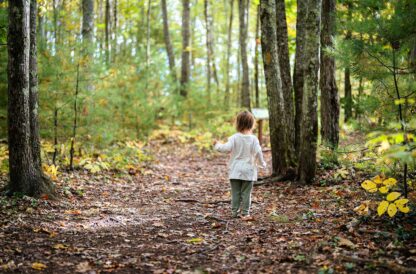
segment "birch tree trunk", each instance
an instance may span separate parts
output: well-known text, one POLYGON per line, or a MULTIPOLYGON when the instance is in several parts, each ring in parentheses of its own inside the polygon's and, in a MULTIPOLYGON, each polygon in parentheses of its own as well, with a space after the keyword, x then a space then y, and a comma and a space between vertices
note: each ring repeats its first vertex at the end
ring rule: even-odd
POLYGON ((82 37, 85 44, 85 45, 89 46, 92 41, 93 37, 93 20, 94 4, 94 0, 82 0, 82 10, 83 14, 82 27, 82 37))
POLYGON ((242 75, 241 100, 241 106, 250 109, 250 90, 249 71, 247 53, 247 46, 248 24, 248 0, 239 0, 239 19, 240 39, 239 37, 240 43, 240 47, 242 70, 242 75))
POLYGON ((330 56, 327 51, 333 47, 333 39, 336 34, 336 0, 322 0, 322 21, 321 44, 320 84, 321 96, 321 133, 322 143, 334 149, 338 146, 339 138, 339 98, 335 75, 335 61, 334 57, 330 56))
POLYGON ((161 4, 163 23, 164 39, 166 47, 167 54, 171 76, 175 83, 176 85, 177 79, 176 66, 175 62, 175 58, 174 54, 173 47, 170 37, 169 26, 168 14, 167 9, 166 0, 161 0, 161 4))
POLYGON ((318 72, 319 68, 320 29, 321 13, 321 0, 309 0, 306 13, 305 28, 304 53, 305 60, 302 103, 302 112, 299 149, 298 170, 298 179, 301 184, 312 183, 316 172, 316 161, 317 139, 318 128, 317 111, 318 72))
POLYGON ((276 4, 275 0, 261 0, 260 5, 261 31, 261 38, 262 52, 267 93, 269 114, 270 134, 270 138, 272 153, 272 171, 273 175, 285 175, 289 166, 288 151, 288 144, 287 135, 285 131, 288 126, 285 118, 286 114, 284 101, 283 88, 279 63, 278 48, 276 28, 276 4))
POLYGON ((190 0, 182 0, 183 9, 182 18, 182 59, 181 78, 180 82, 181 86, 180 91, 180 96, 187 97, 188 92, 188 88, 190 76, 190 0))

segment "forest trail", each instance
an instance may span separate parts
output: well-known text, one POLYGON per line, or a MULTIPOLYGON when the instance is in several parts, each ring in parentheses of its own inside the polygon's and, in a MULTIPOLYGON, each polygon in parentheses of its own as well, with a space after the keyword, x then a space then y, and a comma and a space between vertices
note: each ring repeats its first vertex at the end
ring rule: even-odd
MULTIPOLYGON (((217 273, 248 272, 277 273, 284 270, 296 273, 313 273, 332 269, 337 271, 370 272, 376 267, 386 265, 370 258, 376 249, 387 246, 389 237, 377 236, 374 242, 374 230, 370 231, 363 225, 354 228, 354 213, 349 199, 356 195, 341 184, 329 187, 301 187, 288 183, 276 183, 254 187, 252 213, 256 221, 248 222, 230 218, 229 202, 230 197, 226 169, 227 155, 198 152, 193 146, 163 145, 153 144, 155 161, 151 162, 141 173, 120 175, 108 173, 94 176, 83 172, 62 174, 69 197, 56 201, 45 201, 35 207, 30 200, 20 199, 17 207, 3 205, 0 235, 0 261, 5 272, 26 273, 38 272, 32 268, 45 268, 45 273, 170 273, 184 272, 193 273, 212 272, 217 273), (372 267, 362 268, 371 263, 372 267)), ((387 264, 389 270, 399 267, 392 261, 393 268, 387 264)), ((270 152, 264 154, 270 165, 270 152)))

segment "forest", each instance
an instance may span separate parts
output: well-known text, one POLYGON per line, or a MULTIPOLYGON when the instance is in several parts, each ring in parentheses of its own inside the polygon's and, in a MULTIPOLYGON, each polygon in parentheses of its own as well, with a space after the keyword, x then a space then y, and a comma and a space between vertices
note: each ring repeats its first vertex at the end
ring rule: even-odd
POLYGON ((0 273, 314 273, 416 273, 416 0, 410 0, 77 0, 0 0, 0 273), (251 215, 234 216, 234 178, 228 175, 234 157, 219 152, 218 144, 229 144, 235 134, 246 135, 239 127, 239 117, 243 112, 255 118, 253 132, 266 166, 250 183, 251 215))

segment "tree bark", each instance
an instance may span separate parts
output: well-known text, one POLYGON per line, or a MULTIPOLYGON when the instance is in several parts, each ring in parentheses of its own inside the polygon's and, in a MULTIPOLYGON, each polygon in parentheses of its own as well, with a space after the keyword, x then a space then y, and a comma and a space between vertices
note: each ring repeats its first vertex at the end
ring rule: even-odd
POLYGON ((287 129, 286 130, 289 150, 288 151, 288 156, 291 166, 295 165, 296 158, 294 145, 295 141, 294 110, 294 100, 291 76, 290 59, 289 55, 288 40, 288 35, 286 15, 285 2, 284 0, 276 0, 276 12, 277 26, 276 31, 277 35, 279 60, 280 70, 282 81, 283 94, 285 102, 285 108, 287 129))
POLYGON ((286 114, 284 100, 283 89, 283 85, 280 71, 278 49, 276 26, 276 4, 275 0, 261 0, 260 5, 261 31, 261 38, 262 52, 267 93, 269 114, 270 134, 270 140, 272 152, 272 168, 273 176, 286 174, 289 165, 288 152, 288 144, 287 135, 285 131, 288 126, 285 118, 286 114))
POLYGON ((302 109, 303 86, 304 84, 304 66, 305 68, 304 52, 305 36, 307 3, 303 0, 297 0, 297 8, 296 31, 296 46, 295 59, 293 80, 295 103, 295 140, 294 144, 295 150, 295 156, 298 157, 299 156, 300 134, 301 129, 302 109))
POLYGON ((110 15, 110 0, 106 0, 105 9, 105 50, 106 60, 107 66, 110 62, 110 44, 109 46, 110 38, 110 23, 111 18, 110 15))
POLYGON ((318 128, 317 111, 318 72, 320 60, 319 59, 321 8, 321 0, 310 0, 306 11, 305 30, 304 50, 304 55, 305 59, 303 91, 302 104, 302 113, 300 137, 298 167, 298 178, 299 182, 304 184, 308 183, 312 183, 316 172, 316 161, 317 139, 318 128))
MULTIPOLYGON (((345 122, 349 121, 352 117, 352 107, 353 103, 352 96, 352 91, 350 75, 350 69, 349 65, 345 68, 344 73, 344 120, 345 122)), ((352 14, 351 12, 352 6, 350 2, 347 3, 348 12, 347 17, 348 15, 348 21, 350 22, 352 18, 352 14)), ((346 40, 350 40, 352 36, 351 30, 348 30, 345 38, 346 40)))
POLYGON ((260 43, 260 5, 258 5, 257 11, 256 24, 256 28, 255 39, 256 39, 255 43, 255 48, 254 65, 255 71, 254 71, 255 91, 255 108, 259 108, 260 103, 259 102, 259 92, 260 94, 259 87, 259 65, 258 54, 259 56, 258 50, 258 46, 260 43))
POLYGON ((30 124, 30 140, 32 148, 32 154, 35 168, 41 171, 41 148, 39 128, 38 109, 38 85, 37 62, 37 47, 36 32, 37 28, 36 24, 37 14, 37 0, 30 0, 30 42, 29 77, 29 102, 30 124))
POLYGON ((251 108, 250 103, 250 90, 249 71, 247 53, 247 46, 248 24, 248 0, 239 0, 239 23, 240 35, 239 33, 241 61, 242 67, 242 74, 243 80, 242 78, 241 99, 241 106, 245 108, 250 109, 251 108))
POLYGON ((336 70, 335 63, 335 58, 329 55, 327 51, 333 47, 333 39, 336 34, 336 0, 322 0, 322 21, 321 44, 321 59, 320 70, 321 110, 321 133, 322 143, 334 149, 338 146, 339 138, 339 98, 335 75, 336 70))
POLYGON ((227 47, 226 68, 226 77, 225 98, 225 107, 228 111, 230 104, 230 59, 231 55, 232 37, 232 27, 233 23, 234 7, 234 0, 230 0, 230 14, 228 27, 227 36, 227 47))
MULTIPOLYGON (((30 26, 30 19, 31 15, 29 1, 21 0, 9 1, 8 47, 8 133, 9 155, 9 172, 10 176, 9 189, 10 193, 18 192, 32 196, 38 196, 43 193, 52 193, 52 187, 50 182, 43 178, 40 168, 33 158, 32 152, 31 141, 30 90, 30 80, 34 79, 29 76, 30 60, 30 35, 32 28, 30 26)), ((36 10, 31 13, 36 19, 36 10)), ((32 8, 36 7, 33 2, 32 8)))
POLYGON ((206 89, 207 89, 208 101, 209 105, 211 102, 211 73, 212 75, 211 68, 211 62, 212 54, 210 46, 211 36, 210 25, 208 11, 208 0, 204 0, 204 16, 206 28, 206 43, 207 59, 206 63, 207 73, 207 85, 206 89))
POLYGON ((83 40, 88 46, 92 42, 93 36, 93 20, 94 4, 94 0, 82 0, 82 10, 83 14, 82 27, 82 34, 83 40))
POLYGON ((182 59, 181 78, 180 82, 181 86, 180 91, 180 96, 187 97, 188 92, 188 88, 190 76, 190 0, 182 0, 183 9, 182 20, 182 59))
POLYGON ((112 55, 112 61, 115 62, 116 62, 117 53, 118 53, 117 41, 118 37, 117 37, 118 19, 118 1, 116 0, 114 0, 113 7, 113 32, 114 36, 113 36, 112 55))
POLYGON ((170 37, 169 26, 168 14, 167 9, 166 0, 161 0, 161 4, 163 23, 164 39, 166 47, 167 54, 171 76, 175 83, 176 85, 177 79, 176 66, 175 62, 175 58, 174 54, 173 47, 170 37))

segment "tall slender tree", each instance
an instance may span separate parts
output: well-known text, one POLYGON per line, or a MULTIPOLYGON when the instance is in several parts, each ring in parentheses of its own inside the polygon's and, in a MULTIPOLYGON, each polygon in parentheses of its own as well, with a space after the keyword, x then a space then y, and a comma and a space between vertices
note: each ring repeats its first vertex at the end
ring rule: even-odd
POLYGON ((259 101, 259 92, 260 94, 259 85, 259 60, 258 56, 259 54, 258 50, 260 42, 260 5, 258 5, 257 10, 256 24, 255 37, 256 41, 255 46, 254 67, 254 72, 255 100, 255 107, 258 108, 260 104, 259 101))
POLYGON ((270 124, 270 140, 272 151, 272 167, 273 175, 285 175, 289 167, 288 150, 289 145, 286 132, 287 126, 285 117, 286 115, 283 90, 279 61, 276 25, 276 0, 261 0, 260 5, 261 31, 261 38, 262 52, 267 93, 270 124))
POLYGON ((83 40, 87 46, 92 42, 93 36, 93 32, 94 24, 93 26, 94 6, 94 0, 82 0, 82 10, 83 14, 82 27, 82 34, 83 40))
POLYGON ((250 101, 250 90, 249 71, 247 53, 247 46, 248 26, 249 0, 239 0, 239 26, 240 34, 239 36, 240 46, 241 61, 242 67, 242 74, 243 80, 242 78, 241 97, 241 106, 250 109, 251 106, 250 101))
POLYGON ((234 14, 234 0, 230 0, 230 14, 228 23, 227 36, 227 46, 226 67, 226 78, 225 97, 224 96, 225 105, 226 109, 228 109, 230 105, 230 59, 231 55, 232 37, 233 16, 234 14))
POLYGON ((29 71, 29 99, 30 129, 30 139, 32 150, 32 154, 34 163, 37 170, 41 171, 41 148, 39 128, 38 109, 38 84, 37 61, 37 41, 36 37, 37 31, 37 26, 36 22, 37 16, 37 0, 30 0, 30 48, 29 71))
POLYGON ((335 75, 336 70, 335 67, 335 58, 331 56, 328 52, 333 46, 333 39, 336 34, 336 0, 322 0, 322 19, 321 42, 321 54, 320 75, 321 105, 321 132, 322 142, 332 148, 336 148, 338 146, 339 138, 339 98, 335 75))
MULTIPOLYGON (((352 117, 352 104, 353 106, 352 94, 351 77, 350 68, 348 64, 345 68, 344 73, 344 120, 345 122, 349 121, 352 117)), ((348 1, 346 4, 347 4, 347 18, 348 22, 351 22, 352 18, 352 3, 348 1)), ((348 29, 345 38, 346 40, 350 40, 352 38, 352 34, 351 29, 348 29)))
POLYGON ((204 16, 206 28, 206 46, 207 58, 206 65, 207 71, 206 75, 207 79, 207 88, 206 86, 208 98, 208 103, 211 103, 211 80, 212 76, 211 65, 212 54, 211 49, 211 45, 210 45, 212 37, 210 20, 208 12, 209 5, 209 1, 208 0, 204 0, 204 16))
POLYGON ((110 0, 104 0, 106 1, 105 8, 105 53, 107 66, 110 62, 110 34, 111 30, 110 29, 111 25, 110 20, 111 20, 110 9, 110 0))
POLYGON ((307 2, 303 0, 297 0, 297 7, 296 30, 296 47, 294 67, 293 84, 294 89, 295 105, 295 140, 294 144, 296 157, 300 156, 299 155, 300 135, 301 128, 302 106, 302 101, 304 85, 304 66, 305 68, 304 51, 305 38, 307 2))
POLYGON ((182 12, 182 61, 181 76, 180 85, 181 83, 180 94, 181 96, 186 97, 188 93, 188 88, 190 76, 190 18, 190 0, 182 0, 183 11, 182 12))
POLYGON ((278 48, 279 61, 283 92, 285 104, 286 121, 287 129, 286 129, 288 144, 288 157, 292 167, 295 163, 296 158, 294 145, 295 139, 294 118, 294 100, 291 76, 290 60, 289 55, 288 36, 285 1, 283 0, 276 0, 276 17, 277 28, 276 28, 278 48))
POLYGON ((163 22, 163 26, 164 38, 167 54, 169 65, 171 76, 176 84, 177 78, 175 59, 172 42, 171 41, 169 29, 169 24, 166 0, 161 0, 161 5, 163 22))
POLYGON ((321 0, 309 0, 306 12, 305 30, 304 50, 304 58, 305 64, 303 73, 304 81, 303 85, 302 108, 302 113, 299 150, 298 169, 298 179, 300 183, 311 183, 315 177, 316 169, 316 161, 317 139, 318 128, 317 109, 318 74, 320 62, 319 56, 320 40, 321 5, 321 0))

